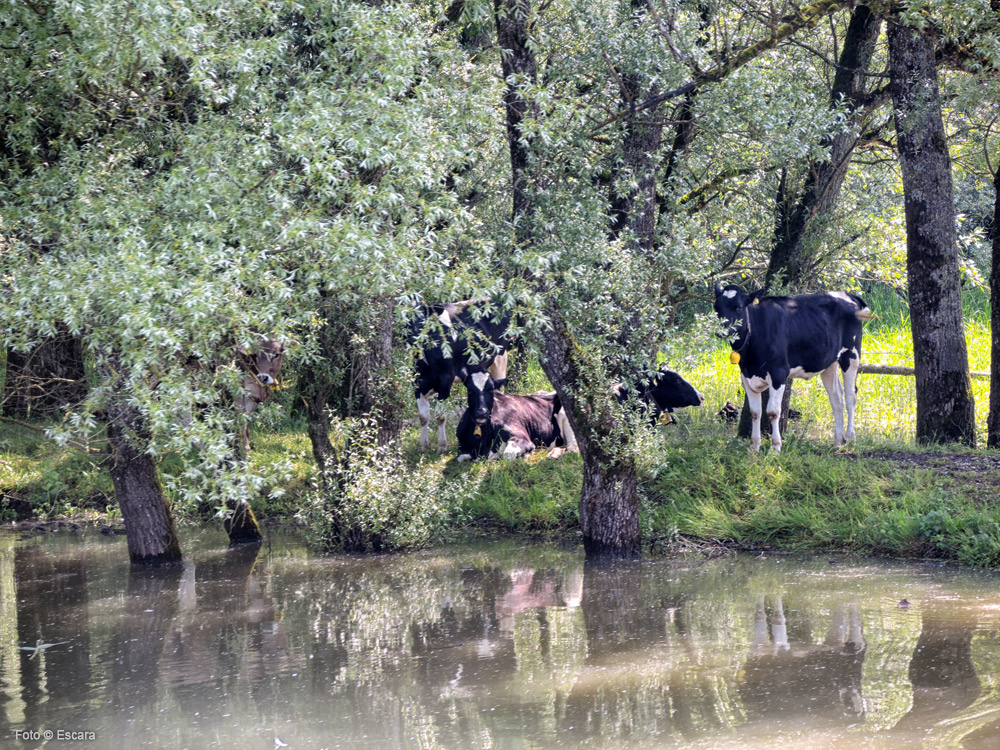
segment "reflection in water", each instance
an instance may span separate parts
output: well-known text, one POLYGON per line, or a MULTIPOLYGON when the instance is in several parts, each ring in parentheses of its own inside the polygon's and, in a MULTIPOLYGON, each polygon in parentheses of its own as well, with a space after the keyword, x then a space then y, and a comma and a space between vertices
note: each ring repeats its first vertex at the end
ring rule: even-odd
POLYGON ((667 560, 592 566, 577 551, 499 542, 411 556, 314 558, 295 542, 224 550, 225 538, 207 538, 185 565, 159 572, 132 571, 107 546, 121 541, 52 537, 28 542, 0 536, 0 738, 10 742, 19 730, 95 731, 100 741, 130 747, 273 747, 424 748, 592 746, 597 747, 965 747, 972 750, 1000 745, 1000 614, 995 604, 996 577, 931 567, 869 562, 830 568, 825 560, 734 558, 695 564, 667 560), (908 611, 896 609, 901 589, 914 604, 908 611))
MULTIPOLYGON (((743 668, 743 678, 739 685, 739 693, 749 720, 795 720, 807 715, 814 722, 829 721, 853 724, 863 719, 865 710, 862 694, 862 669, 865 653, 859 605, 855 603, 833 607, 824 641, 813 644, 807 627, 802 631, 807 634, 802 640, 790 639, 785 606, 781 596, 775 596, 771 607, 767 606, 766 597, 760 596, 755 610, 753 643, 743 668)), ((803 610, 791 612, 791 617, 796 618, 803 610)))

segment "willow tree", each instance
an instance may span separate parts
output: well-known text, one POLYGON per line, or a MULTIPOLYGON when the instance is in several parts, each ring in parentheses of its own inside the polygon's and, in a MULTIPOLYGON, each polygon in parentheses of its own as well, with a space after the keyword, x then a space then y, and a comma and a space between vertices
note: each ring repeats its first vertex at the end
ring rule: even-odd
POLYGON ((252 468, 235 456, 233 436, 245 417, 233 407, 243 388, 237 352, 253 348, 260 336, 302 339, 302 357, 316 356, 311 334, 327 298, 346 304, 399 299, 468 226, 465 208, 441 178, 466 160, 476 131, 459 115, 477 96, 457 86, 465 60, 456 46, 435 41, 438 16, 418 3, 383 7, 347 0, 330 3, 181 1, 165 13, 154 3, 91 2, 84 10, 44 0, 3 9, 0 38, 5 57, 1 110, 6 132, 0 205, 4 221, 0 313, 6 344, 26 352, 65 330, 81 338, 86 354, 97 363, 97 379, 86 400, 71 411, 57 437, 83 439, 106 448, 134 562, 171 562, 181 557, 165 492, 179 501, 243 504, 265 487, 281 487, 285 466, 252 468), (184 467, 163 488, 156 464, 165 452, 179 455, 184 467))
MULTIPOLYGON (((525 279, 541 301, 545 323, 536 330, 543 369, 565 405, 581 449, 584 464, 580 516, 587 557, 635 557, 640 550, 636 424, 611 396, 613 382, 651 369, 650 343, 659 344, 672 317, 659 292, 681 265, 706 268, 690 235, 695 229, 674 195, 664 201, 656 192, 670 164, 672 188, 697 181, 681 151, 691 144, 679 131, 691 117, 702 117, 724 128, 728 112, 710 95, 693 100, 690 93, 722 90, 767 101, 769 88, 766 75, 739 75, 795 33, 811 28, 846 4, 822 2, 779 9, 722 7, 710 26, 700 5, 591 4, 583 1, 536 6, 528 0, 496 0, 494 10, 505 90, 503 100, 511 169, 507 270, 512 278, 525 279), (669 102, 687 102, 685 119, 675 123, 664 112, 669 102), (667 120, 675 130, 663 133, 667 120)), ((717 144, 706 145, 699 168, 715 164, 717 144)))

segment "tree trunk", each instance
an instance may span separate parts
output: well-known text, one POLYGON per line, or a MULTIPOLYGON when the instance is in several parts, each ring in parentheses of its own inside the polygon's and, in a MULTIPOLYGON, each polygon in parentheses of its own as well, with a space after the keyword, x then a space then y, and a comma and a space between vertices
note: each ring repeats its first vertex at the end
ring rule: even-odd
MULTIPOLYGON (((541 332, 541 365, 561 400, 580 446, 585 468, 580 510, 585 551, 588 559, 615 557, 630 558, 639 556, 641 539, 638 521, 638 497, 635 466, 630 459, 610 455, 599 445, 616 440, 616 427, 601 396, 610 399, 610 392, 595 395, 595 402, 587 402, 587 393, 593 391, 578 370, 569 329, 559 310, 551 303, 545 310, 550 325, 541 332)), ((538 104, 523 95, 520 81, 530 85, 537 81, 537 65, 531 44, 532 14, 530 0, 495 0, 495 18, 504 78, 507 82, 504 100, 513 189, 512 222, 516 243, 526 245, 534 242, 533 209, 528 186, 539 188, 539 175, 531 173, 530 136, 523 132, 526 119, 538 117, 538 104)))
MULTIPOLYGON (((181 550, 173 519, 160 483, 155 462, 147 450, 149 439, 144 417, 124 393, 115 391, 109 395, 107 406, 107 426, 110 449, 109 463, 116 499, 120 508, 126 532, 130 561, 135 565, 159 565, 180 562, 181 550)), ((106 363, 100 366, 106 370, 105 380, 110 382, 113 368, 106 363)))
POLYGON ((888 29, 890 81, 903 183, 907 239, 907 262, 917 397, 917 439, 921 442, 958 442, 975 446, 974 407, 963 326, 951 168, 942 121, 933 40, 924 32, 889 22, 888 29))
POLYGON ((1000 167, 994 176, 995 199, 993 221, 990 228, 992 244, 992 265, 990 277, 991 319, 991 350, 989 411, 987 421, 987 447, 992 448, 1000 448, 1000 167))
POLYGON ((520 234, 519 239, 524 239, 524 233, 531 231, 526 220, 533 212, 527 188, 531 178, 529 170, 530 134, 521 131, 526 118, 538 116, 538 105, 522 95, 518 79, 534 84, 537 80, 537 64, 534 52, 530 45, 530 35, 532 10, 530 0, 494 0, 495 20, 497 31, 497 42, 501 52, 502 71, 506 84, 503 98, 507 136, 512 170, 512 214, 515 231, 520 234))
POLYGON ((82 346, 82 339, 65 332, 24 353, 11 349, 7 353, 6 375, 3 398, 3 414, 9 417, 24 419, 32 417, 47 417, 59 414, 66 405, 80 403, 87 396, 82 346))
POLYGON ((633 460, 625 454, 609 455, 602 444, 620 444, 621 436, 615 433, 618 426, 599 393, 591 403, 579 394, 588 392, 587 385, 581 377, 572 356, 571 337, 559 312, 550 307, 546 315, 553 325, 544 331, 541 362, 543 369, 559 396, 577 440, 584 465, 583 483, 579 511, 585 553, 588 560, 617 558, 630 559, 639 557, 641 550, 641 535, 638 518, 637 470, 633 460))
POLYGON ((641 537, 638 514, 637 472, 633 462, 606 456, 595 441, 578 439, 584 466, 580 511, 581 527, 586 560, 596 560, 610 558, 633 559, 641 556, 641 537))
POLYGON ((379 446, 398 440, 401 431, 404 400, 392 375, 393 329, 394 302, 384 299, 370 300, 370 316, 365 321, 368 332, 361 347, 355 349, 352 359, 351 381, 354 385, 352 395, 352 415, 374 415, 377 422, 379 446))
POLYGON ((259 525, 250 503, 243 499, 234 506, 230 505, 232 513, 224 522, 224 527, 230 539, 230 546, 248 544, 262 544, 263 538, 259 525))

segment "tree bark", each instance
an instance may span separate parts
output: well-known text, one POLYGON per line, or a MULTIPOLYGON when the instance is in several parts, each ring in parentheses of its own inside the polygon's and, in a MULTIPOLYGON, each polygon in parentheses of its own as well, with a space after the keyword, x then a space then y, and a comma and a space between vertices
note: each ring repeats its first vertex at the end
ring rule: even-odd
MULTIPOLYGON (((115 494, 124 522, 130 559, 133 565, 160 565, 180 562, 181 550, 175 526, 160 483, 155 462, 147 450, 150 440, 144 417, 135 405, 131 403, 127 394, 115 390, 109 395, 106 409, 108 437, 110 448, 109 463, 115 494)), ((106 361, 99 366, 103 369, 105 382, 114 382, 114 367, 106 361)))
MULTIPOLYGON (((614 441, 613 435, 617 427, 604 404, 610 397, 609 393, 593 394, 575 361, 571 331, 557 307, 549 303, 545 312, 550 325, 541 332, 541 365, 559 396, 577 438, 585 466, 580 511, 585 551, 588 559, 638 557, 641 541, 638 519, 638 495, 634 462, 627 457, 627 450, 613 457, 601 446, 614 441)), ((495 0, 495 18, 504 77, 507 83, 504 95, 505 114, 513 184, 512 223, 517 244, 528 245, 534 241, 532 222, 535 215, 528 186, 538 187, 539 176, 531 171, 531 142, 524 130, 525 120, 538 117, 539 109, 536 103, 523 95, 521 85, 534 83, 537 78, 537 64, 530 42, 532 11, 530 0, 495 0)), ((540 288, 544 282, 533 280, 540 288)))
POLYGON ((6 375, 3 398, 3 414, 8 417, 24 419, 58 415, 65 406, 79 403, 87 396, 87 391, 81 338, 64 332, 26 352, 9 349, 7 353, 6 375))
POLYGON ((989 410, 987 420, 987 448, 1000 448, 1000 167, 994 177, 995 196, 993 222, 990 228, 992 244, 992 266, 990 276, 991 322, 991 357, 990 372, 991 376, 989 410))
POLYGON ((243 500, 230 507, 232 511, 231 515, 222 523, 230 539, 230 546, 249 544, 262 544, 263 538, 259 524, 249 502, 243 500))
POLYGON ((577 440, 584 466, 583 480, 579 511, 584 548, 587 560, 638 558, 641 553, 641 534, 638 515, 639 502, 636 467, 633 459, 624 450, 613 456, 604 446, 608 444, 620 444, 621 438, 615 434, 618 426, 608 408, 607 400, 597 393, 591 401, 580 395, 592 390, 580 375, 572 351, 572 337, 558 311, 550 307, 547 311, 547 317, 553 325, 542 333, 542 367, 559 396, 577 440))
POLYGON ((888 30, 890 81, 903 183, 907 239, 907 264, 916 375, 917 416, 916 433, 919 442, 957 442, 975 446, 974 407, 963 326, 951 167, 943 125, 935 64, 934 42, 925 32, 889 22, 888 30))

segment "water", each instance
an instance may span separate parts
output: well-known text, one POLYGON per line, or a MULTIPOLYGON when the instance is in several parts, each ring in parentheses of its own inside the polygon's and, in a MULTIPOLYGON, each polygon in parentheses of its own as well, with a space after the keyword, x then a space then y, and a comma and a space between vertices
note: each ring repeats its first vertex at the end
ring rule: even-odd
POLYGON ((607 568, 585 565, 579 549, 511 542, 487 542, 412 555, 364 558, 313 556, 293 537, 275 536, 260 550, 226 550, 222 533, 203 532, 184 539, 188 562, 164 573, 129 571, 124 541, 94 534, 52 535, 29 539, 0 534, 0 747, 245 748, 852 748, 998 748, 1000 738, 1000 576, 942 566, 822 557, 738 556, 711 561, 650 560, 607 568), (59 731, 84 733, 59 741, 59 731))

